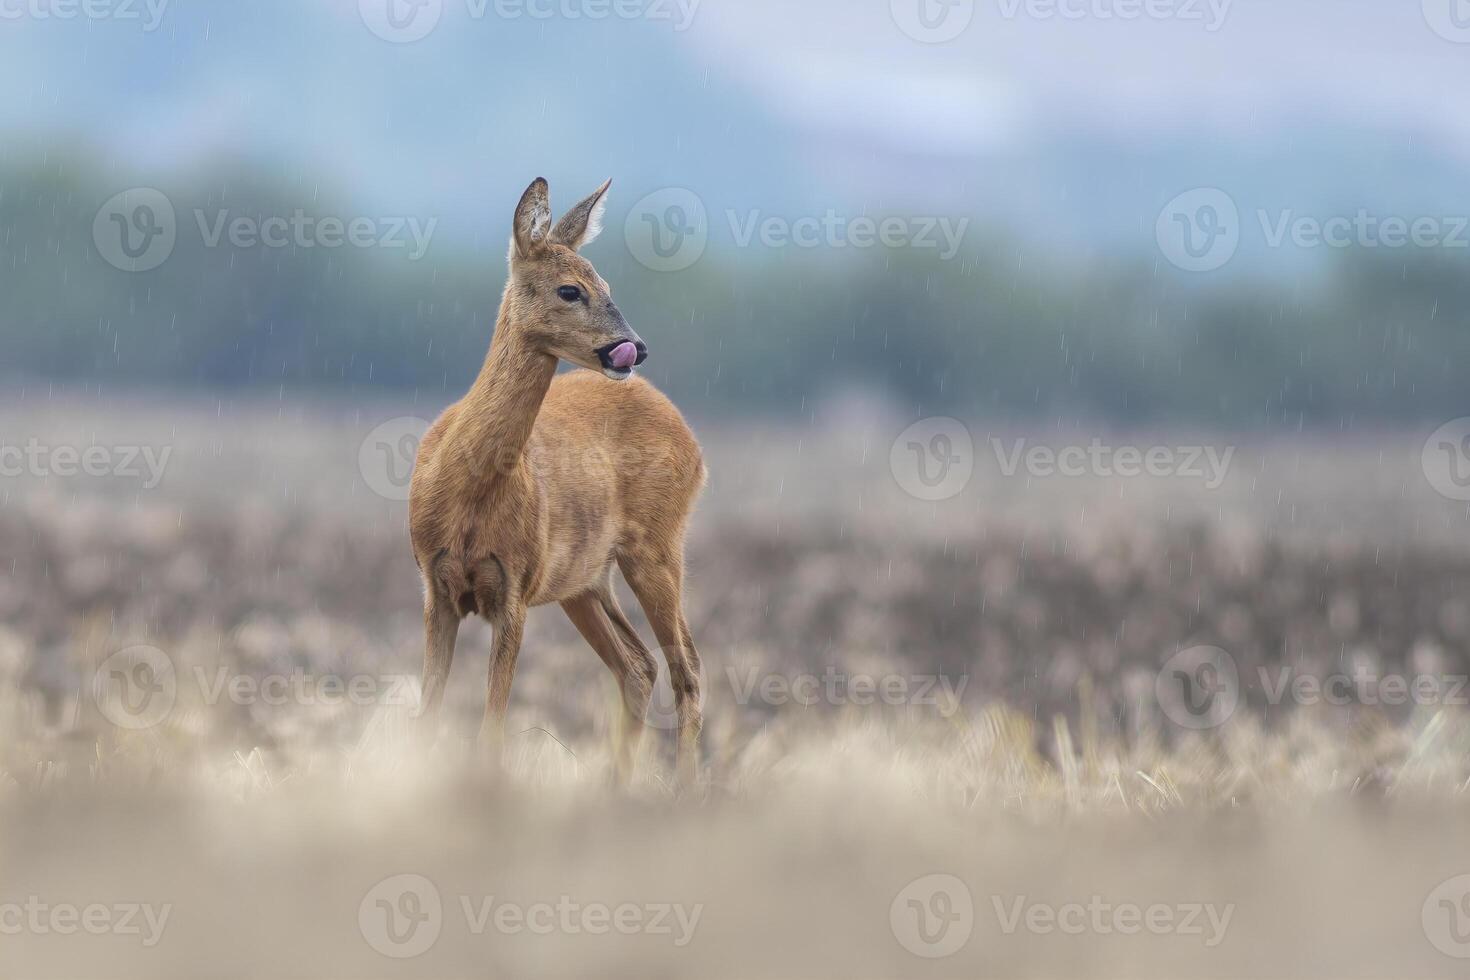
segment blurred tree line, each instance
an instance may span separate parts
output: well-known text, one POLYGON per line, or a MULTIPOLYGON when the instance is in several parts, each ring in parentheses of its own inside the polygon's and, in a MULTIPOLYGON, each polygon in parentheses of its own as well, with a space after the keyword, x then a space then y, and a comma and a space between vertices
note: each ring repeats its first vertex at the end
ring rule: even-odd
MULTIPOLYGON (((1470 355, 1470 258, 1445 250, 1363 250, 1337 254, 1328 272, 1297 277, 1187 276, 1153 254, 1100 258, 1084 265, 1047 261, 1014 241, 970 235, 962 254, 945 263, 931 250, 720 250, 713 246, 695 266, 677 273, 651 272, 632 259, 623 243, 621 219, 588 252, 615 290, 620 306, 654 350, 647 374, 693 411, 807 413, 824 393, 848 387, 868 388, 910 410, 995 418, 1101 416, 1124 424, 1199 423, 1233 426, 1362 425, 1464 415, 1466 399, 1456 370, 1470 355)), ((403 249, 204 246, 193 211, 239 215, 352 215, 324 191, 270 178, 266 169, 234 164, 189 187, 164 187, 177 210, 178 241, 169 259, 153 271, 129 274, 106 263, 92 240, 97 209, 119 189, 83 152, 55 152, 44 161, 0 159, 0 326, 6 339, 0 377, 84 381, 113 386, 319 390, 416 389, 430 402, 456 397, 477 371, 491 334, 504 276, 504 234, 487 232, 481 247, 458 246, 439 231, 425 257, 411 262, 403 249)))

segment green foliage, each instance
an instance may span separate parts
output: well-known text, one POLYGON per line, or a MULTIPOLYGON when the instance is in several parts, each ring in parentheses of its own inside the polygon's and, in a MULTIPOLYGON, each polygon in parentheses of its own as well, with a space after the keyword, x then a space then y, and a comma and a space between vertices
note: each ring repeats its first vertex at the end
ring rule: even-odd
MULTIPOLYGON (((987 239, 946 263, 929 251, 712 250, 694 267, 679 273, 653 273, 630 259, 615 224, 592 254, 630 319, 654 348, 649 375, 689 407, 752 413, 805 412, 825 392, 853 384, 880 392, 908 408, 1004 418, 1102 416, 1124 423, 1189 422, 1237 426, 1359 423, 1464 414, 1455 368, 1470 355, 1470 288, 1466 259, 1441 252, 1347 253, 1324 275, 1262 279, 1186 278, 1146 255, 1076 268, 1031 257, 1014 241, 987 239)), ((7 374, 121 385, 410 389, 453 396, 475 375, 491 334, 505 272, 498 235, 482 248, 457 247, 441 234, 421 261, 382 249, 204 247, 193 211, 251 216, 354 213, 314 190, 268 180, 261 170, 237 164, 169 193, 178 210, 179 244, 161 268, 132 275, 109 266, 93 245, 91 223, 115 188, 77 152, 34 163, 0 165, 0 315, 7 374)))

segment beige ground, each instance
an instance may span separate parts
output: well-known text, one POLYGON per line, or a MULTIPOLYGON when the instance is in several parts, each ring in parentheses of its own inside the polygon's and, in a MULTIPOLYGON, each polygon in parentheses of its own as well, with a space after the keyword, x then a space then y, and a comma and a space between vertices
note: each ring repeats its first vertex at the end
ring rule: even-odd
MULTIPOLYGON (((948 977, 1463 977, 1470 962, 1469 878, 1470 710, 1447 696, 1416 706, 1272 704, 1258 681, 1276 669, 1453 678, 1468 671, 1470 564, 1464 506, 1435 495, 1419 469, 1420 433, 1244 444, 1219 491, 1178 480, 1005 478, 976 426, 976 478, 958 498, 932 505, 904 496, 887 470, 895 423, 875 415, 763 430, 704 427, 714 479, 692 545, 691 615, 707 662, 706 785, 678 799, 666 784, 668 733, 654 730, 638 784, 623 794, 606 787, 611 694, 603 670, 552 609, 535 615, 515 689, 507 772, 488 774, 471 752, 488 640, 478 625, 463 632, 445 734, 429 756, 406 736, 418 656, 417 585, 403 537, 402 504, 375 496, 358 465, 364 433, 405 409, 117 404, 117 399, 9 393, 0 443, 173 447, 164 482, 150 490, 130 478, 0 479, 0 975, 22 977, 921 976, 948 977), (1175 651, 1203 644, 1226 648, 1242 675, 1241 704, 1222 726, 1195 733, 1176 725, 1154 695, 1159 669, 1175 651), (163 714, 123 714, 95 676, 148 663, 161 654, 174 682, 163 714), (889 704, 859 704, 864 676, 898 685, 889 704), (367 685, 355 704, 331 689, 336 680, 367 685), (806 705, 782 694, 815 677, 806 705), (276 679, 282 698, 251 693, 276 679)), ((1115 442, 1185 444, 1200 437, 1132 434, 1115 442)))

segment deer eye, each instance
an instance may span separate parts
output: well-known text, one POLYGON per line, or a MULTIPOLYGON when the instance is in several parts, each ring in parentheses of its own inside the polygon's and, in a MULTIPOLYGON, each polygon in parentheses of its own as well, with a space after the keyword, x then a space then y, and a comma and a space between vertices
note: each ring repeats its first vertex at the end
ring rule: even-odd
POLYGON ((578 286, 570 285, 565 285, 558 288, 557 293, 560 298, 567 302, 577 302, 581 297, 581 291, 578 286))

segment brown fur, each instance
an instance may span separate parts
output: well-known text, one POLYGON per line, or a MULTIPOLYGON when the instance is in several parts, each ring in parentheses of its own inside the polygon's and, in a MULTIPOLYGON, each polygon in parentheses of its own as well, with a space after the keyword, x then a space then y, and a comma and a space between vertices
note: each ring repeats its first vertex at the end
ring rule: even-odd
POLYGON ((461 620, 475 612, 493 624, 495 637, 482 735, 497 749, 528 607, 557 602, 614 674, 626 709, 617 756, 619 777, 628 776, 655 677, 656 663, 619 608, 612 586, 611 569, 616 562, 643 607, 669 665, 679 724, 679 772, 686 781, 694 776, 700 723, 699 660, 682 608, 683 540, 689 513, 706 476, 699 446, 677 409, 645 380, 604 378, 596 350, 622 340, 638 341, 612 302, 608 286, 576 249, 596 235, 596 222, 608 184, 571 210, 551 233, 545 181, 539 179, 526 191, 516 212, 507 286, 485 366, 467 395, 436 420, 421 444, 411 487, 410 526, 414 552, 424 580, 426 639, 421 714, 432 719, 441 701, 461 620), (577 285, 584 298, 569 303, 556 293, 562 285, 577 285), (558 358, 592 370, 555 376, 558 358))

